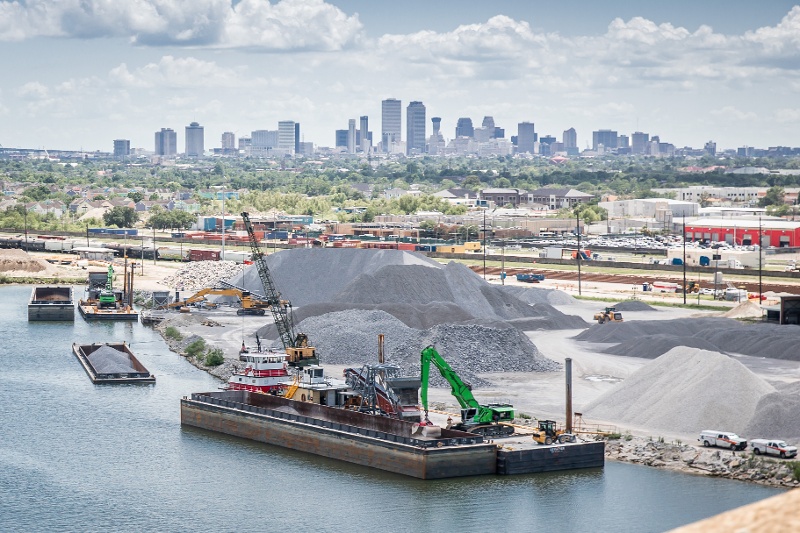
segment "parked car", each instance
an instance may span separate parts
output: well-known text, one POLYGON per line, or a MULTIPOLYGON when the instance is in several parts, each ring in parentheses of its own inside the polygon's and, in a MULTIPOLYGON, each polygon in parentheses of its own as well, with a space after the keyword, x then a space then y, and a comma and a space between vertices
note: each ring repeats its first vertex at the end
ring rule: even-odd
POLYGON ((715 430, 706 430, 702 431, 698 440, 705 447, 715 446, 719 447, 728 448, 732 450, 744 450, 747 446, 747 441, 735 433, 715 430))
POLYGON ((785 441, 774 439, 752 439, 751 444, 753 451, 756 455, 773 455, 778 456, 781 458, 791 458, 797 455, 797 447, 787 445, 785 441))

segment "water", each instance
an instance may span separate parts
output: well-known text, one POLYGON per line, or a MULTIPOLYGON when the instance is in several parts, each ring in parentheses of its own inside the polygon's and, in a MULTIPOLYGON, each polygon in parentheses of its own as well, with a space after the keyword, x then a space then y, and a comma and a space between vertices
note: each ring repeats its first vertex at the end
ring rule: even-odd
POLYGON ((26 306, 31 287, 0 287, 0 497, 0 531, 278 531, 307 532, 388 530, 393 531, 539 531, 542 525, 562 531, 659 532, 776 494, 779 490, 730 481, 672 473, 645 467, 609 462, 605 469, 513 477, 481 477, 431 481, 422 481, 179 425, 179 398, 194 392, 217 389, 219 382, 169 351, 156 333, 138 323, 86 323, 78 314, 74 323, 28 323, 26 306), (93 385, 71 352, 71 344, 127 340, 143 364, 157 376, 157 385, 93 385))

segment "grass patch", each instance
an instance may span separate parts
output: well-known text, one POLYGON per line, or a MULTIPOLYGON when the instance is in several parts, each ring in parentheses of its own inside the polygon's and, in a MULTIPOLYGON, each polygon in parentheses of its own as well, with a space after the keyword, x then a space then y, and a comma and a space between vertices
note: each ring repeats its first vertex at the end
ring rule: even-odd
POLYGON ((606 437, 609 440, 620 440, 622 436, 620 433, 609 433, 611 434, 607 434, 606 437))
POLYGON ((194 341, 187 346, 186 349, 187 354, 193 357, 196 357, 202 353, 206 348, 206 344, 203 339, 199 339, 194 341))
POLYGON ((179 331, 174 326, 170 326, 166 328, 164 335, 168 338, 174 340, 179 341, 183 339, 183 337, 179 331))
POLYGON ((794 461, 790 463, 789 462, 789 467, 793 473, 794 479, 800 481, 800 461, 794 461))

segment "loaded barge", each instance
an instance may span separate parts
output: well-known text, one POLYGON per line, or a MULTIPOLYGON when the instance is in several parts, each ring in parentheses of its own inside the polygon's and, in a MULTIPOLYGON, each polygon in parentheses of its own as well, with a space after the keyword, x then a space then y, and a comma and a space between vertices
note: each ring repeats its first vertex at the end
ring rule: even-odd
POLYGON ((37 286, 32 289, 30 300, 28 306, 28 321, 74 321, 74 310, 75 306, 73 298, 73 291, 72 287, 66 286, 37 286))
POLYGON ((73 352, 94 384, 155 383, 155 378, 135 356, 126 343, 95 343, 88 345, 80 345, 75 342, 72 346, 73 352))
POLYGON ((198 393, 181 399, 181 424, 223 433, 422 479, 435 479, 488 474, 518 474, 584 468, 598 468, 604 465, 604 442, 574 443, 544 446, 529 442, 501 446, 478 434, 443 428, 429 436, 417 430, 419 425, 407 421, 303 401, 292 400, 275 395, 238 390, 198 393))

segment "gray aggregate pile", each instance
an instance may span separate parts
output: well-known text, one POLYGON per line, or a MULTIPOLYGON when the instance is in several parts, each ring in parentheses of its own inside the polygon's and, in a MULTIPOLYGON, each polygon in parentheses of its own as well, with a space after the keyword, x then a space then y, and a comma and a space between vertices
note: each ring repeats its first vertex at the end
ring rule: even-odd
POLYGON ((598 343, 618 343, 633 339, 644 339, 652 335, 661 334, 680 336, 691 336, 704 330, 713 331, 735 327, 740 328, 741 324, 733 319, 719 318, 686 318, 670 320, 640 320, 617 323, 596 324, 574 337, 577 340, 598 343))
POLYGON ((576 303, 578 301, 570 295, 563 291, 552 289, 533 287, 523 287, 514 285, 501 286, 502 290, 511 294, 523 301, 529 304, 545 303, 551 305, 568 305, 576 303))
MULTIPOLYGON (((297 330, 307 334, 319 352, 321 364, 348 365, 361 365, 365 363, 377 363, 377 350, 378 334, 385 334, 385 359, 414 373, 419 371, 420 351, 432 343, 462 377, 478 387, 487 384, 476 374, 494 372, 535 372, 556 371, 560 369, 559 364, 542 356, 534 344, 521 332, 513 328, 502 329, 473 324, 438 324, 426 329, 412 328, 385 311, 350 309, 307 318, 295 326, 297 330)), ((266 339, 267 327, 259 330, 259 336, 266 339)), ((435 380, 434 385, 445 386, 444 381, 435 380)))
POLYGON ((711 351, 721 351, 714 344, 700 337, 694 336, 678 336, 665 334, 647 335, 646 342, 641 338, 634 338, 603 350, 604 353, 623 356, 654 359, 660 356, 678 346, 682 346, 711 351))
POLYGON ((685 347, 678 347, 655 359, 585 407, 582 411, 594 419, 605 420, 668 432, 695 433, 704 429, 722 429, 743 434, 760 401, 764 396, 774 392, 774 388, 734 359, 719 353, 685 347))
POLYGON ((614 307, 619 311, 657 311, 657 309, 639 300, 628 300, 617 303, 614 307))
MULTIPOLYGON (((404 323, 418 327, 427 327, 441 323, 468 323, 535 318, 539 329, 581 328, 587 323, 578 317, 569 317, 546 303, 529 304, 498 286, 489 284, 463 264, 452 262, 444 266, 423 256, 409 252, 394 250, 330 249, 296 249, 284 251, 268 256, 266 260, 276 284, 284 298, 289 299, 296 308, 310 305, 331 303, 349 308, 366 309, 373 305, 401 319, 404 323), (413 315, 426 317, 421 319, 413 315)), ((263 292, 254 265, 229 281, 257 293, 263 292)), ((313 316, 311 311, 306 316, 313 316)))
POLYGON ((762 438, 787 440, 789 444, 796 445, 800 442, 800 382, 777 385, 777 390, 762 397, 756 407, 754 415, 746 427, 743 434, 749 439, 762 438))
MULTIPOLYGON (((226 280, 243 272, 243 266, 232 261, 196 261, 186 263, 173 274, 162 279, 161 283, 167 286, 175 288, 182 287, 181 291, 188 291, 195 292, 203 288, 216 286, 220 280, 226 280)), ((189 296, 192 294, 187 294, 184 296, 189 296)), ((257 292, 261 293, 263 290, 257 292)))
POLYGON ((88 359, 98 374, 124 373, 137 372, 128 354, 115 349, 109 346, 102 346, 87 356, 88 359))
POLYGON ((791 326, 763 323, 748 325, 737 323, 737 326, 722 330, 710 330, 703 333, 705 338, 723 351, 740 354, 796 361, 800 361, 800 328, 791 326))

